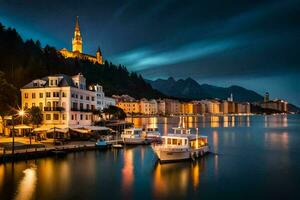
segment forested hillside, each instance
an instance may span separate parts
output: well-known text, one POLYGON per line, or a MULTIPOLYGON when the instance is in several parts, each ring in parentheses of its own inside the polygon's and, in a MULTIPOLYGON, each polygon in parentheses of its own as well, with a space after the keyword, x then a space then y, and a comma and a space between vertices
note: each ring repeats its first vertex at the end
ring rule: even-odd
POLYGON ((43 77, 48 75, 62 73, 69 75, 74 75, 81 71, 90 83, 100 83, 104 88, 107 95, 120 94, 128 94, 136 98, 140 98, 144 97, 149 98, 154 98, 163 97, 164 95, 156 90, 152 89, 151 85, 145 82, 143 77, 134 72, 130 72, 123 66, 117 66, 106 61, 104 65, 94 64, 88 61, 73 59, 66 59, 60 55, 55 48, 47 45, 43 49, 40 42, 31 40, 24 41, 20 36, 15 29, 5 28, 0 22, 0 71, 4 72, 7 81, 13 84, 18 89, 34 79, 43 77))

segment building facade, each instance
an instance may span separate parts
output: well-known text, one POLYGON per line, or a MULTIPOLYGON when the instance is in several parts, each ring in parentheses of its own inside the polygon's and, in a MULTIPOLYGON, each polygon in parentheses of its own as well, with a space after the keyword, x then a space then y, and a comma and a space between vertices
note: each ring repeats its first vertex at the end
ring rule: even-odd
MULTIPOLYGON (((34 80, 21 88, 21 93, 22 109, 29 109, 32 107, 37 106, 41 109, 43 117, 43 124, 48 125, 67 125, 65 126, 76 125, 89 126, 93 124, 94 119, 92 111, 97 109, 101 109, 103 105, 98 104, 100 97, 96 96, 99 92, 91 88, 92 90, 87 89, 85 77, 80 73, 72 77, 62 74, 44 77, 45 78, 34 80)), ((104 92, 101 98, 105 99, 104 92)), ((101 86, 97 85, 98 89, 101 86)))

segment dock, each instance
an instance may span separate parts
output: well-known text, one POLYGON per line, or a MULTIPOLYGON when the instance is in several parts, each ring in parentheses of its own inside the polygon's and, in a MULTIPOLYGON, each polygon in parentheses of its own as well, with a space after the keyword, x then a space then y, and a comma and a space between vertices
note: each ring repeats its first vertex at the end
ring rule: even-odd
MULTIPOLYGON (((71 152, 87 151, 94 150, 101 150, 94 144, 68 144, 64 145, 47 147, 32 148, 22 149, 15 149, 14 154, 13 156, 12 151, 13 150, 0 150, 0 163, 15 161, 22 160, 26 160, 39 158, 51 156, 61 156, 71 152)), ((108 145, 110 146, 113 144, 118 144, 123 140, 119 139, 117 140, 113 140, 107 141, 108 145)))

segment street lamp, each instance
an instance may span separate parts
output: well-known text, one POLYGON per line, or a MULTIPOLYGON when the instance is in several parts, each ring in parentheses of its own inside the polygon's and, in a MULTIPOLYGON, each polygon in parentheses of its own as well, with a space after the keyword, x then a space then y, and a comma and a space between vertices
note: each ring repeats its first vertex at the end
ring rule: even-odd
POLYGON ((20 110, 17 114, 14 115, 13 113, 12 118, 12 154, 14 158, 15 144, 15 138, 14 123, 14 117, 17 116, 21 116, 22 118, 22 125, 23 123, 23 117, 25 113, 24 110, 20 110))
POLYGON ((20 111, 19 109, 18 115, 21 116, 21 122, 23 125, 23 119, 25 112, 22 108, 20 111))

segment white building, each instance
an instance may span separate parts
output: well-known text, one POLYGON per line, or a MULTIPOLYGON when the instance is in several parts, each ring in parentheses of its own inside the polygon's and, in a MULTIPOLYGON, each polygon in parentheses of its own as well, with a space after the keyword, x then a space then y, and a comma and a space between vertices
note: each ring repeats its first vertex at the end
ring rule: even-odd
POLYGON ((22 108, 27 109, 37 105, 42 110, 43 118, 43 125, 63 125, 67 127, 78 125, 85 126, 92 126, 94 119, 92 111, 96 109, 102 109, 107 105, 113 104, 113 101, 105 97, 101 86, 96 85, 96 90, 86 90, 86 79, 80 72, 79 74, 71 77, 63 74, 48 76, 41 79, 37 79, 30 82, 21 89, 21 94, 22 108))
POLYGON ((105 108, 109 107, 110 105, 115 106, 116 104, 116 103, 115 99, 108 97, 106 97, 104 92, 103 91, 103 87, 101 85, 97 84, 89 87, 89 88, 91 91, 95 91, 96 99, 96 109, 99 110, 103 110, 105 108))

